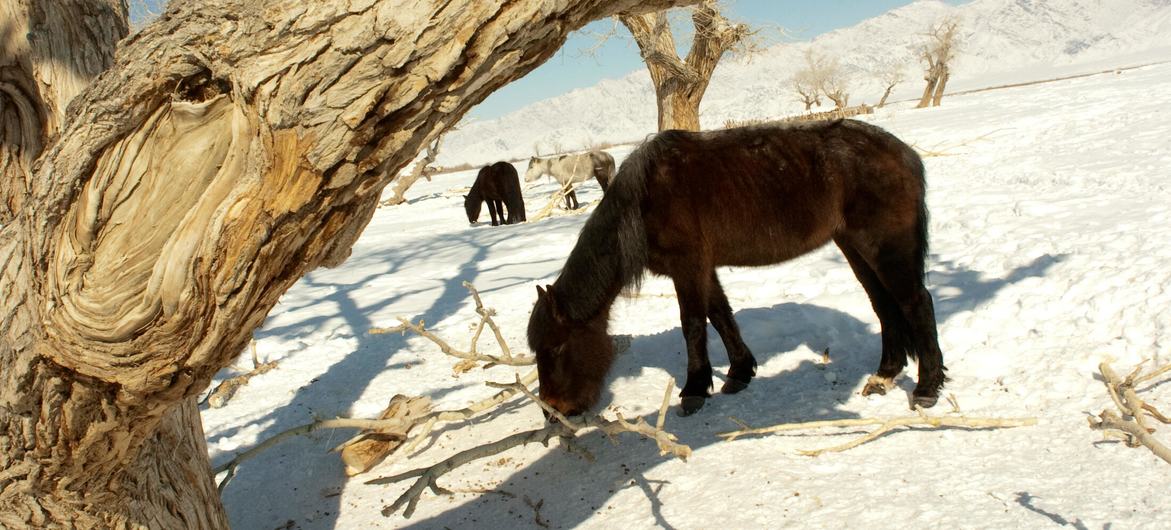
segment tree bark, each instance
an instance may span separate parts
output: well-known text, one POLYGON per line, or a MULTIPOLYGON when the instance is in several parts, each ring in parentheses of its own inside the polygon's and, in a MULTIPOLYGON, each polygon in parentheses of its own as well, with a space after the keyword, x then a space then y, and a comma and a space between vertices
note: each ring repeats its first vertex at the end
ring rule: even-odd
POLYGON ((665 14, 661 12, 620 15, 619 19, 634 37, 649 71, 656 94, 659 130, 676 129, 695 131, 700 130, 699 105, 721 56, 750 34, 745 24, 732 24, 721 15, 716 0, 705 0, 693 10, 692 20, 696 30, 691 48, 685 60, 678 56, 675 41, 665 14))
POLYGON ((60 129, 67 105, 94 77, 112 64, 115 44, 128 33, 126 6, 122 0, 5 0, 0 6, 0 184, 0 225, 9 224, 20 209, 30 186, 32 166, 50 140, 60 129))
POLYGON ((919 50, 919 56, 926 66, 924 78, 927 83, 922 96, 916 108, 923 108, 929 105, 936 106, 940 105, 946 83, 950 74, 950 66, 955 56, 959 41, 959 20, 955 18, 949 18, 931 26, 926 34, 927 41, 919 50))
MULTIPOLYGON (((376 207, 380 192, 427 142, 497 88, 533 69, 552 55, 574 28, 626 9, 662 9, 688 0, 451 1, 404 4, 395 0, 173 0, 160 20, 121 43, 115 64, 73 100, 60 121, 49 104, 25 105, 14 122, 5 109, 5 149, 19 122, 25 181, 4 196, 8 217, 0 228, 0 509, 0 527, 223 528, 226 520, 213 484, 194 398, 243 348, 280 295, 309 269, 341 263, 376 207), (59 129, 57 138, 30 167, 31 126, 52 121, 59 129)), ((65 57, 101 52, 61 37, 61 25, 45 27, 46 34, 63 39, 65 57)), ((64 6, 117 6, 124 18, 123 0, 56 0, 64 6)), ((7 0, 0 25, 20 17, 7 0)), ((37 140, 45 146, 44 124, 37 140)))
POLYGON ((949 78, 948 68, 944 67, 936 81, 932 99, 932 106, 940 106, 942 98, 944 94, 945 87, 949 78))
POLYGON ((924 78, 926 82, 924 91, 920 99, 915 108, 924 108, 929 106, 937 84, 937 79, 930 70, 928 74, 924 78))

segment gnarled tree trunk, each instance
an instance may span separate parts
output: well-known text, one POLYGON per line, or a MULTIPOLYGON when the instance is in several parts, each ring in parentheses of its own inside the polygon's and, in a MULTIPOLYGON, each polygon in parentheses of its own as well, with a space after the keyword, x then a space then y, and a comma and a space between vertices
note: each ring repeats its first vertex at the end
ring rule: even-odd
MULTIPOLYGON (((227 523, 212 481, 194 396, 245 347, 253 332, 282 293, 308 270, 341 262, 373 213, 382 188, 428 141, 496 89, 544 62, 576 27, 626 9, 662 9, 688 0, 450 1, 405 4, 396 0, 172 0, 165 16, 121 44, 116 63, 70 103, 56 142, 46 149, 17 191, 4 191, 8 214, 0 233, 0 527, 219 528, 227 523)), ((115 5, 124 13, 122 0, 58 0, 50 3, 86 9, 115 5)), ((64 37, 59 26, 44 30, 74 49, 67 56, 100 52, 64 37)), ((11 121, 5 113, 4 139, 16 138, 9 123, 19 123, 24 146, 27 117, 11 121)), ((41 123, 58 111, 39 101, 31 107, 41 123)), ((32 5, 5 0, 3 16, 20 18, 9 6, 32 5)))
POLYGON ((618 17, 634 37, 649 71, 656 94, 659 130, 676 129, 699 131, 699 106, 715 68, 723 54, 742 40, 749 32, 745 24, 730 24, 720 13, 716 0, 705 0, 694 8, 692 16, 695 32, 692 46, 685 60, 678 56, 674 38, 664 13, 626 14, 618 17))
POLYGON ((959 43, 959 20, 955 18, 949 18, 932 26, 926 34, 926 41, 919 50, 919 56, 925 65, 924 79, 926 83, 924 91, 916 108, 923 108, 929 105, 939 106, 943 97, 946 84, 949 78, 951 64, 955 57, 959 43))
POLYGON ((60 130, 67 105, 93 78, 112 64, 115 44, 127 34, 126 5, 123 0, 4 0, 0 5, 0 185, 0 225, 11 222, 30 189, 32 166, 50 140, 60 130))

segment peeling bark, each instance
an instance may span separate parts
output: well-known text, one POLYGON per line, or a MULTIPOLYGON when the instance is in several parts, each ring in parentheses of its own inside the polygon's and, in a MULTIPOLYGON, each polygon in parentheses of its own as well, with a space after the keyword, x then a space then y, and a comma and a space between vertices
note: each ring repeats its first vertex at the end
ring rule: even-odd
MULTIPOLYGON (((115 64, 75 98, 61 117, 62 95, 29 97, 4 109, 4 209, 0 237, 0 439, 0 527, 221 528, 227 524, 212 482, 194 398, 241 351, 281 294, 308 270, 340 263, 372 215, 382 188, 437 134, 496 89, 547 60, 575 28, 626 9, 662 9, 688 0, 453 1, 404 4, 394 0, 173 0, 161 19, 121 43, 115 64), (8 187, 12 167, 20 167, 23 183, 8 187)), ((125 31, 125 4, 120 0, 36 0, 78 17, 98 8, 118 11, 122 25, 97 24, 101 36, 125 31)), ((100 44, 53 37, 48 41, 67 58, 101 57, 100 44)), ((21 0, 5 0, 0 25, 35 19, 21 0)), ((85 83, 56 76, 54 88, 63 94, 85 83)), ((3 83, 15 70, 5 54, 3 83)), ((3 35, 7 47, 20 33, 3 35)))

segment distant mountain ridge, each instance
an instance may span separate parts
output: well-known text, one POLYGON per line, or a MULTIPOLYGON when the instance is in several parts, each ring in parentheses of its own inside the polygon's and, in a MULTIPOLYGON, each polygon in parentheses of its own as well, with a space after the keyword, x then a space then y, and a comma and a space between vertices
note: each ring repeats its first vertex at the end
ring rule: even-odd
MULTIPOLYGON (((718 67, 700 109, 703 128, 721 127, 727 120, 773 118, 802 112, 788 81, 801 64, 803 51, 812 46, 820 53, 835 55, 852 74, 851 103, 876 102, 882 90, 867 72, 885 60, 904 62, 908 79, 896 89, 892 99, 915 97, 922 91, 921 68, 913 53, 928 26, 948 16, 960 16, 962 42, 948 89, 975 88, 1005 82, 1040 80, 1047 76, 1084 71, 1093 64, 1123 61, 1129 56, 1165 48, 1171 58, 1171 0, 977 0, 955 7, 937 0, 919 0, 855 25, 829 32, 810 41, 780 44, 750 58, 725 58, 718 67)), ((625 76, 534 103, 499 118, 463 124, 447 138, 438 162, 443 165, 472 164, 530 156, 538 145, 545 154, 557 146, 569 151, 600 143, 635 141, 656 130, 656 104, 646 70, 638 70, 625 76)))

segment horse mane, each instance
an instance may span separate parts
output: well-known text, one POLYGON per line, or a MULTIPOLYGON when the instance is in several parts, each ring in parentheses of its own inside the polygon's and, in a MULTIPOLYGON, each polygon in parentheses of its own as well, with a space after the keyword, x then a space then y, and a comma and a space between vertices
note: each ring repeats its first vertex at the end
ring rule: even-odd
POLYGON ((588 219, 555 285, 559 309, 574 320, 587 320, 593 318, 606 309, 623 289, 637 290, 641 285, 648 258, 648 251, 645 228, 640 206, 646 194, 646 182, 654 168, 652 153, 656 151, 653 140, 645 143, 627 157, 597 208, 588 219))

